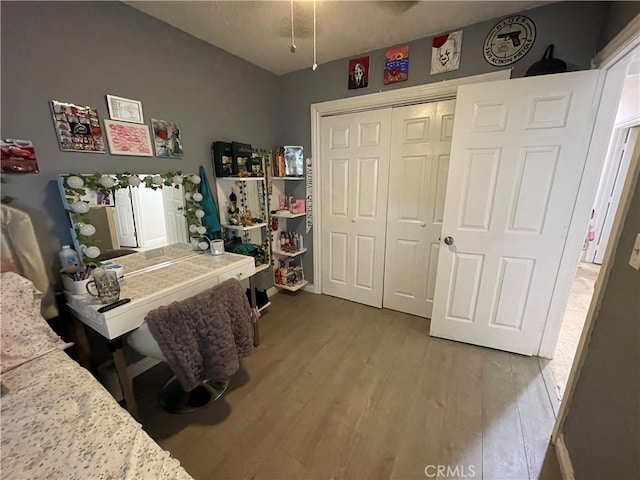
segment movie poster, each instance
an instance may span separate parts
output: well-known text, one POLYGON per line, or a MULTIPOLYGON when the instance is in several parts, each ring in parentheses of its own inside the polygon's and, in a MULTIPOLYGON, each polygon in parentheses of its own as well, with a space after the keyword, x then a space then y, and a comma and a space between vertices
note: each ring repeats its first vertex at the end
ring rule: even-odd
POLYGON ((364 57, 349 59, 349 66, 348 89, 356 89, 368 87, 369 65, 369 56, 364 57))
POLYGON ((457 70, 460 68, 460 54, 462 46, 462 30, 438 36, 434 38, 432 44, 431 75, 457 70))

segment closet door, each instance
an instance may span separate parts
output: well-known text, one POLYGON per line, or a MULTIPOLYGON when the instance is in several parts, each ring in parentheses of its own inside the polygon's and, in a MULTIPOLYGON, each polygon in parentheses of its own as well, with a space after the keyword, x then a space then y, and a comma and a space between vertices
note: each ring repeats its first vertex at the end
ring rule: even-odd
POLYGON ((322 235, 322 293, 377 307, 382 307, 385 242, 391 125, 391 109, 366 112, 328 117, 322 119, 322 151, 321 174, 323 189, 321 195, 322 235))
POLYGON ((455 100, 393 108, 389 186, 388 217, 387 222, 383 307, 419 316, 430 318, 432 309, 439 249, 455 107, 455 100))

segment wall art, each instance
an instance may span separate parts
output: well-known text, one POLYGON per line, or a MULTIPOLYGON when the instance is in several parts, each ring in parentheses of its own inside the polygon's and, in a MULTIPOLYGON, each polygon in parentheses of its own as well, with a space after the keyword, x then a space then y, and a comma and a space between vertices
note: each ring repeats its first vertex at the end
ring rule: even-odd
POLYGON ((498 22, 492 29, 487 36, 484 43, 483 52, 486 61, 492 65, 497 66, 502 66, 509 65, 516 62, 528 53, 534 43, 536 36, 536 28, 534 22, 526 16, 516 15, 504 19, 498 22))
POLYGON ((369 64, 369 56, 365 57, 362 57, 351 59, 349 61, 348 89, 368 88, 369 64))
POLYGON ((104 139, 97 112, 95 107, 79 105, 51 100, 50 104, 55 128, 61 150, 66 151, 98 153, 105 153, 104 139))
POLYGON ((148 126, 144 125, 110 120, 104 120, 106 134, 111 154, 118 155, 145 156, 153 156, 150 134, 148 126))
POLYGON ((404 45, 404 46, 388 49, 385 53, 384 85, 405 81, 408 80, 409 64, 409 45, 404 45))
POLYGON ((125 98, 111 95, 106 95, 110 118, 113 120, 142 124, 144 122, 141 102, 139 101, 125 98))
POLYGON ((9 139, 4 139, 0 141, 0 162, 2 173, 38 173, 39 171, 34 148, 32 142, 27 140, 9 139))
POLYGON ((181 134, 181 130, 178 124, 174 122, 170 122, 162 120, 151 119, 151 123, 154 137, 155 156, 160 157, 183 158, 183 151, 181 134))
POLYGON ((431 75, 457 70, 460 68, 460 60, 462 45, 462 31, 458 31, 440 35, 434 38, 432 42, 431 75))

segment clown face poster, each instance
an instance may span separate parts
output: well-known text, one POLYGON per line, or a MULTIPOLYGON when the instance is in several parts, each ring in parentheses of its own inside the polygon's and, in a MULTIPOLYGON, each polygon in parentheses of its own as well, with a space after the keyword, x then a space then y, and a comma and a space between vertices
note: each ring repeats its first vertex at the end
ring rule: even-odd
POLYGON ((404 45, 404 46, 388 49, 385 53, 384 84, 386 85, 408 80, 409 61, 409 45, 404 45))
POLYGON ((366 88, 368 85, 369 61, 369 56, 364 57, 349 59, 349 69, 348 88, 351 89, 366 88))
POLYGON ((462 30, 450 33, 441 35, 434 38, 432 44, 431 75, 457 70, 460 68, 460 55, 462 44, 462 30))

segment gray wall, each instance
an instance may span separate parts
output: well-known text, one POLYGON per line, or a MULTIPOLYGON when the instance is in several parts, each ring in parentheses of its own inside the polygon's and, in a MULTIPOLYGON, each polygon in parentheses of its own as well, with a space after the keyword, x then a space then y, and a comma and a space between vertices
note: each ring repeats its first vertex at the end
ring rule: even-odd
MULTIPOLYGON (((409 81, 383 87, 384 50, 362 53, 370 56, 369 88, 354 90, 347 90, 348 59, 343 59, 320 65, 314 73, 310 67, 281 77, 283 98, 279 119, 284 122, 284 135, 280 140, 280 144, 304 146, 306 156, 311 156, 310 105, 314 103, 401 88, 500 70, 486 62, 483 57, 482 48, 485 37, 498 19, 463 27, 463 42, 460 70, 433 76, 429 75, 431 54, 432 36, 410 42, 409 81)), ((607 2, 561 2, 526 11, 526 15, 536 23, 537 38, 530 52, 514 65, 512 77, 523 77, 531 64, 539 60, 550 43, 555 44, 555 56, 567 62, 570 70, 590 69, 590 62, 597 51, 597 44, 609 6, 607 2)), ((312 238, 305 238, 305 244, 310 250, 304 257, 305 275, 311 279, 313 274, 313 251, 312 238)), ((304 185, 297 185, 295 190, 287 193, 304 199, 304 185)), ((318 42, 318 49, 322 49, 322 38, 318 42)))
POLYGON ((585 360, 573 395, 568 404, 568 413, 563 428, 564 437, 577 479, 640 479, 640 273, 628 264, 636 236, 640 231, 640 182, 637 182, 635 191, 614 256, 614 260, 600 309, 594 320, 594 325, 585 360))
POLYGON ((205 165, 210 184, 214 181, 209 147, 213 140, 241 141, 263 148, 271 148, 278 140, 274 125, 280 93, 278 80, 276 76, 118 2, 3 2, 1 6, 2 102, 1 106, 2 138, 28 139, 34 141, 40 172, 36 175, 2 175, 9 182, 2 185, 2 194, 16 197, 14 205, 30 212, 54 281, 59 281, 55 272, 59 267, 56 253, 61 243, 70 242, 69 222, 60 200, 55 180, 58 174, 72 172, 83 173, 128 171, 136 173, 161 173, 171 171, 196 172, 199 165, 205 165), (185 158, 180 160, 67 152, 59 150, 48 103, 51 99, 95 106, 101 118, 108 118, 105 94, 112 94, 142 101, 145 120, 156 118, 178 122, 182 126, 185 158))
POLYGON ((616 2, 611 2, 608 13, 598 44, 598 50, 600 50, 606 46, 628 23, 640 13, 640 2, 636 1, 614 1, 616 2))

